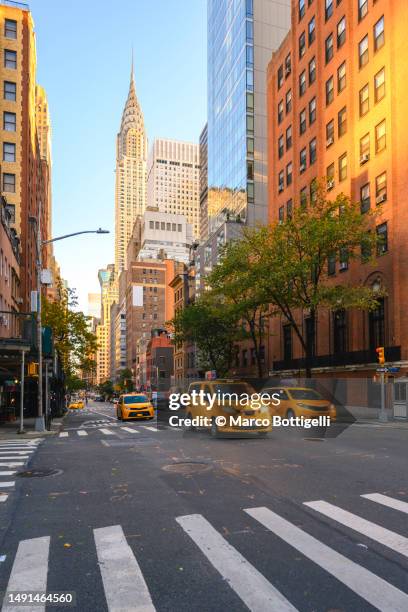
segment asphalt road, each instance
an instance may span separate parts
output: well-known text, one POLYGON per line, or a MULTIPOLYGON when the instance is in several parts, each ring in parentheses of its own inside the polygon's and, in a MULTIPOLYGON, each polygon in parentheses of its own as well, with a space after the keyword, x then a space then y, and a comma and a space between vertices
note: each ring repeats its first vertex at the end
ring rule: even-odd
MULTIPOLYGON (((408 611, 408 430, 354 425, 337 437, 321 439, 286 434, 276 430, 266 439, 213 439, 205 432, 184 432, 167 427, 163 415, 158 425, 154 422, 117 423, 112 405, 96 403, 66 418, 60 435, 18 446, 0 442, 0 471, 13 473, 0 478, 0 494, 6 496, 0 506, 0 591, 19 591, 75 592, 77 611, 239 612, 245 610, 283 612, 291 610, 325 612, 383 610, 389 612, 408 611), (371 494, 383 495, 370 499, 362 496, 371 494)), ((49 604, 47 611, 64 609, 49 604)), ((45 609, 24 607, 22 611, 45 609)))

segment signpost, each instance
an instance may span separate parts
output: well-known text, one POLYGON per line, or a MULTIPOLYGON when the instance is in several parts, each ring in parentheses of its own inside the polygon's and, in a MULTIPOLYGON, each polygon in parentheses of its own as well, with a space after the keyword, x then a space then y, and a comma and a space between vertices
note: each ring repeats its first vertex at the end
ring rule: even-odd
POLYGON ((376 350, 378 362, 383 367, 379 367, 376 371, 380 373, 381 395, 381 407, 379 415, 379 422, 387 422, 388 420, 385 405, 385 373, 388 372, 388 368, 384 365, 385 363, 385 351, 384 347, 377 347, 376 350))

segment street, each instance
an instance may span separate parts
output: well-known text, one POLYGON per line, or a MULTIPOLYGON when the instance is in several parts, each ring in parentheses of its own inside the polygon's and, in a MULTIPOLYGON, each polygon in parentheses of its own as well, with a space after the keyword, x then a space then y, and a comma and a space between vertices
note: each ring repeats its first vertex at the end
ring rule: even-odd
MULTIPOLYGON (((111 404, 91 403, 84 410, 69 414, 59 435, 21 444, 30 450, 17 450, 18 442, 0 442, 3 470, 17 473, 0 478, 10 486, 0 510, 0 591, 73 592, 76 598, 75 608, 82 611, 129 610, 189 611, 294 610, 309 611, 348 610, 407 610, 408 546, 407 514, 408 509, 406 429, 354 425, 336 438, 321 439, 284 436, 275 431, 266 439, 211 439, 207 432, 184 433, 153 422, 117 423, 111 404), (382 494, 371 499, 362 496, 371 494, 382 494)), ((3 605, 3 611, 20 609, 3 605)), ((61 609, 50 604, 46 610, 61 609)))

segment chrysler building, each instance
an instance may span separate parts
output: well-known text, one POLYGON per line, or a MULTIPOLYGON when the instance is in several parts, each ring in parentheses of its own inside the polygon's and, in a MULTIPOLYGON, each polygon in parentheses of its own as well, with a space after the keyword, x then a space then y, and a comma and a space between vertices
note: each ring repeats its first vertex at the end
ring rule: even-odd
POLYGON ((126 255, 128 243, 132 233, 134 223, 137 217, 145 212, 146 204, 147 174, 147 137, 145 131, 143 115, 136 95, 132 60, 131 78, 128 97, 123 111, 120 131, 117 137, 115 201, 115 273, 118 278, 121 271, 127 267, 126 255))

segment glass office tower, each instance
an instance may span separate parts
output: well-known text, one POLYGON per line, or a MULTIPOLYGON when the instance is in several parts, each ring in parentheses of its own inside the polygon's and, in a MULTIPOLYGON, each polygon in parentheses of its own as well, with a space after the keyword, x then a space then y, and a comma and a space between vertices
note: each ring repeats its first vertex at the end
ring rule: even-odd
POLYGON ((266 70, 273 51, 277 49, 289 29, 290 23, 290 0, 208 0, 208 212, 210 237, 227 220, 239 220, 251 225, 267 221, 266 98, 266 70))

